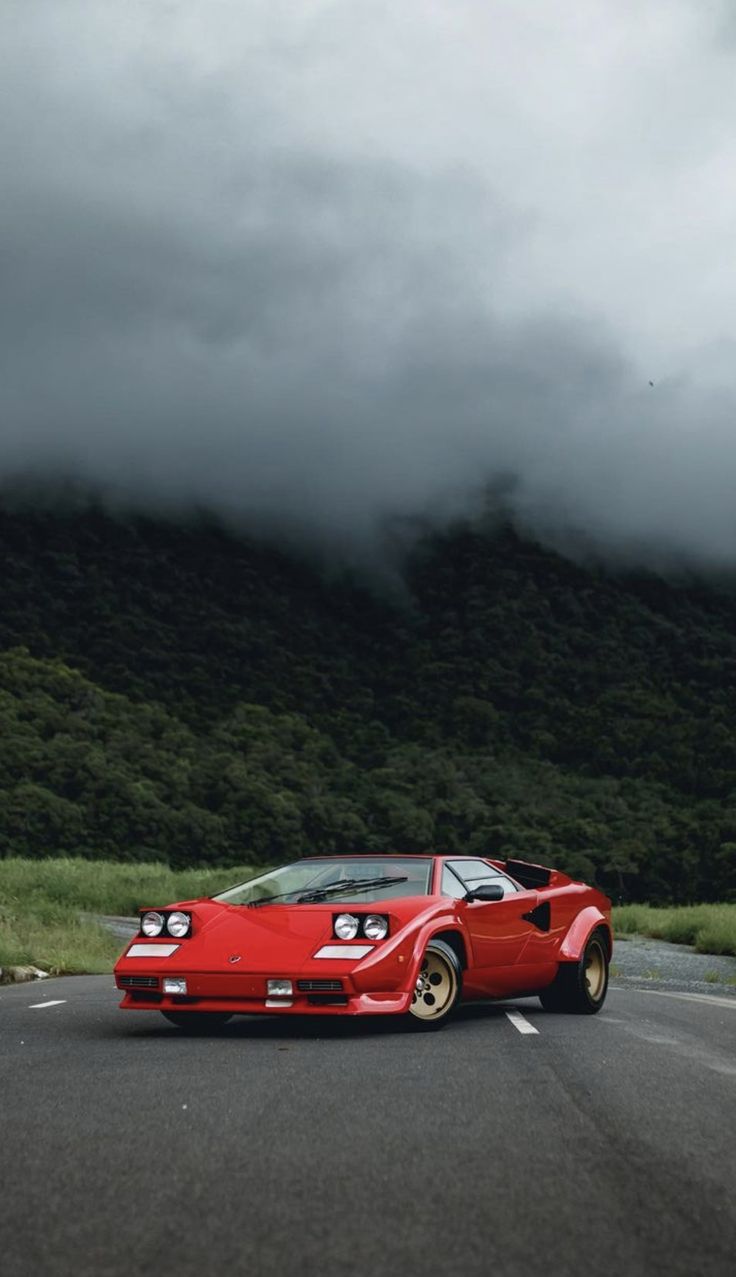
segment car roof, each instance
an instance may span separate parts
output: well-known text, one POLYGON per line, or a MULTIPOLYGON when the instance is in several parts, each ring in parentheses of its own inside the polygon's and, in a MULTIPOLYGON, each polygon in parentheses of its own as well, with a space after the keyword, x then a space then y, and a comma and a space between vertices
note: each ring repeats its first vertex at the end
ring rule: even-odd
POLYGON ((343 853, 336 852, 331 854, 322 856, 309 855, 299 859, 308 861, 319 860, 354 859, 361 861, 371 859, 391 861, 397 859, 450 859, 454 861, 459 860, 498 860, 498 857, 486 856, 478 854, 472 856, 449 852, 439 853, 434 852, 418 853, 389 853, 385 852, 343 853))

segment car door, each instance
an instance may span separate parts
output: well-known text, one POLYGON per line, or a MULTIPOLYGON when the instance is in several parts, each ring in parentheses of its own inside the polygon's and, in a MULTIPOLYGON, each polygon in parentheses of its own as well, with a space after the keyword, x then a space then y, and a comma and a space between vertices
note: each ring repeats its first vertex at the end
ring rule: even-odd
POLYGON ((483 883, 497 883, 504 889, 504 898, 496 901, 469 901, 461 907, 472 950, 473 965, 479 969, 506 967, 519 963, 535 926, 524 916, 534 909, 538 898, 537 891, 522 889, 508 877, 484 861, 467 858, 460 860, 447 859, 443 867, 442 892, 462 900, 475 887, 483 883))

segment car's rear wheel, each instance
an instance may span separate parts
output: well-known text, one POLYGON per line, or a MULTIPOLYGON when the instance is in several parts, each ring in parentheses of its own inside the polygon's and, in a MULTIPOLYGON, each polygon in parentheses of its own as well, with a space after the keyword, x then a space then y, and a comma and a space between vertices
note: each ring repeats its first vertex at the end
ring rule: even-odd
POLYGON ((461 967, 457 955, 448 944, 440 940, 431 940, 428 945, 421 964, 412 998, 410 1013, 412 1026, 421 1029, 438 1028, 449 1019, 459 1002, 461 990, 461 967))
POLYGON ((165 1019, 180 1028, 191 1033, 205 1033, 209 1031, 216 1031, 223 1026, 232 1018, 229 1013, 161 1011, 165 1019))
POLYGON ((608 946, 606 936, 596 931, 590 938, 578 963, 567 963, 561 965, 554 983, 540 994, 540 1000, 545 1010, 579 1014, 595 1014, 600 1010, 605 1000, 608 985, 609 971, 608 946))

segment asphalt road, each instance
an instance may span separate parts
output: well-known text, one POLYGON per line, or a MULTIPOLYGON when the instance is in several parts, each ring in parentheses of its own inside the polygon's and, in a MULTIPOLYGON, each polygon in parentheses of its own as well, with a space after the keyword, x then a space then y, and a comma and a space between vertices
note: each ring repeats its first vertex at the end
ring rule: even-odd
POLYGON ((109 977, 86 977, 0 988, 0 1267, 5 1277, 113 1277, 150 1272, 158 1277, 219 1273, 257 1277, 481 1274, 570 1277, 606 1272, 686 1277, 732 1274, 736 1248, 736 1002, 729 998, 612 988, 604 1012, 592 1019, 545 1014, 536 1002, 469 1008, 438 1034, 407 1034, 397 1021, 236 1020, 219 1036, 187 1038, 155 1013, 122 1013, 109 977))

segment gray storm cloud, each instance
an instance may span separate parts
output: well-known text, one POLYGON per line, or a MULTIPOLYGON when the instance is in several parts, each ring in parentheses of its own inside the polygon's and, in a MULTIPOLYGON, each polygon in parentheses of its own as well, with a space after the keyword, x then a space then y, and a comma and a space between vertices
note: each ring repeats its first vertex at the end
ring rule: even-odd
POLYGON ((724 564, 736 563, 736 368, 733 322, 736 191, 736 35, 725 7, 675 0, 569 0, 557 6, 495 0, 256 0, 227 3, 18 3, 3 6, 0 48, 0 252, 0 476, 70 477, 156 509, 205 504, 252 525, 299 529, 323 543, 376 545, 386 519, 470 512, 499 477, 518 520, 548 538, 579 530, 595 546, 652 557, 664 553, 724 564))

